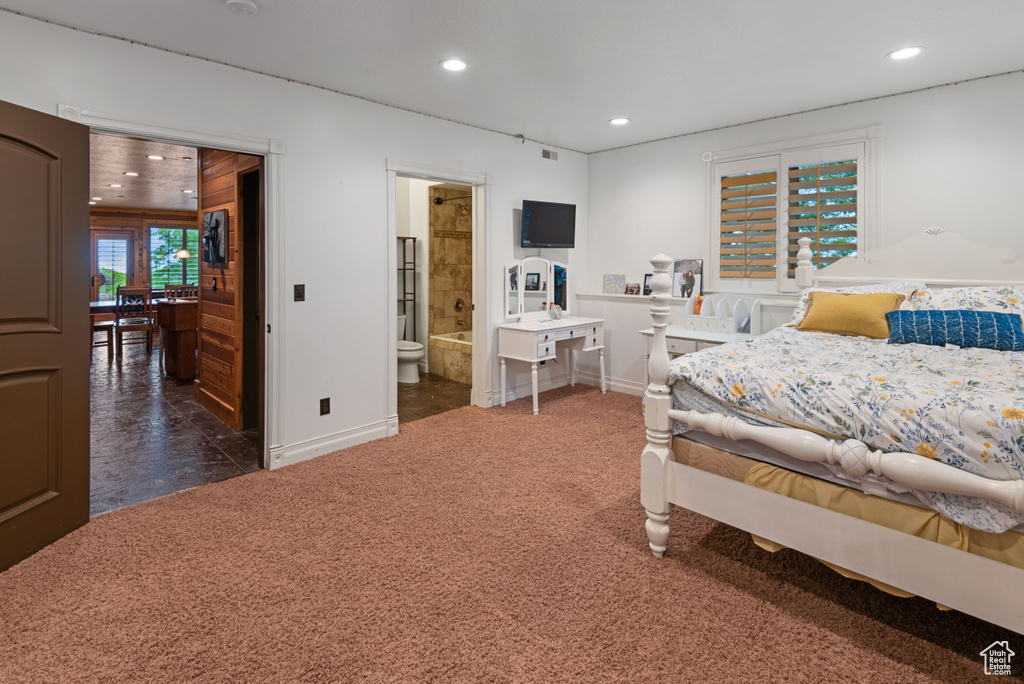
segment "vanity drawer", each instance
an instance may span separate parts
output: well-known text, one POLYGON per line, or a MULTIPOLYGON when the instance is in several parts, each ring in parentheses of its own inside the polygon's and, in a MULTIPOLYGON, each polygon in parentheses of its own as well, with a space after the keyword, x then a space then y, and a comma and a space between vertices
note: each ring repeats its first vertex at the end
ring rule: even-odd
POLYGON ((586 344, 585 348, 592 348, 602 346, 603 342, 601 338, 591 335, 586 338, 586 344))
POLYGON ((713 318, 709 317, 705 317, 700 320, 700 326, 699 330, 706 332, 712 332, 716 331, 717 327, 717 320, 713 318))
POLYGON ((674 339, 670 338, 666 340, 668 353, 684 354, 692 352, 692 343, 686 340, 674 339))
POLYGON ((581 326, 570 329, 567 336, 568 339, 577 339, 586 337, 589 331, 586 326, 581 326))
POLYGON ((554 341, 539 344, 537 348, 537 359, 543 359, 553 357, 555 356, 556 346, 554 341))
POLYGON ((536 334, 536 343, 539 345, 547 343, 553 343, 560 338, 558 333, 562 331, 555 330, 548 332, 540 332, 536 334))

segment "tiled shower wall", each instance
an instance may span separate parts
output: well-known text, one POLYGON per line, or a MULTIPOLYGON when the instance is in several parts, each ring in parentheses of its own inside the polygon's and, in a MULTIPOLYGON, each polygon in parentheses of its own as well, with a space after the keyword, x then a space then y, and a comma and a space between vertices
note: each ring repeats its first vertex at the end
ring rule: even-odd
POLYGON ((457 197, 471 194, 471 187, 444 184, 430 187, 429 250, 430 254, 429 311, 428 334, 437 334, 472 330, 472 198, 459 199, 440 205, 433 204, 434 197, 457 197), (463 312, 456 312, 455 305, 457 299, 463 299, 464 307, 463 312))
MULTIPOLYGON (((448 201, 441 205, 434 204, 434 199, 461 197, 472 193, 472 187, 449 184, 431 186, 429 193, 429 244, 430 276, 428 290, 429 313, 428 335, 472 331, 472 197, 448 201), (455 304, 460 298, 464 304, 462 312, 456 311, 455 304)), ((430 372, 467 384, 471 382, 471 347, 438 342, 428 339, 428 365, 430 372)))

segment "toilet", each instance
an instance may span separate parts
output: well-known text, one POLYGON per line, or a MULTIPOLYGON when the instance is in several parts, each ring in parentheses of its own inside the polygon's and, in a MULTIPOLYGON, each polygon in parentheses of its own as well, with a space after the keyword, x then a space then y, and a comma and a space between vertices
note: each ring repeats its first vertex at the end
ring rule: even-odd
POLYGON ((418 362, 425 356, 424 344, 405 340, 406 330, 406 315, 398 315, 397 340, 397 353, 398 359, 397 382, 402 383, 415 383, 419 382, 418 362))

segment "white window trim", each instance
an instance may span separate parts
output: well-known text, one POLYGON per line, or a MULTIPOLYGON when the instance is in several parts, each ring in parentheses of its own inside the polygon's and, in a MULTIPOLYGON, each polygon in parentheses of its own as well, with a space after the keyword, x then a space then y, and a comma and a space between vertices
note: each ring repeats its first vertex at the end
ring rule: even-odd
MULTIPOLYGON (((723 283, 718 274, 719 267, 718 238, 720 210, 716 197, 716 164, 754 159, 761 157, 779 156, 781 160, 790 155, 846 144, 863 144, 863 157, 858 169, 858 219, 859 229, 858 254, 880 245, 882 214, 881 180, 882 125, 874 125, 865 128, 715 152, 704 153, 702 157, 706 168, 707 225, 708 265, 705 269, 705 290, 726 292, 739 291, 751 293, 773 294, 796 291, 795 282, 780 276, 774 281, 766 279, 735 279, 736 282, 723 283)), ((788 198, 788 180, 780 176, 778 190, 780 203, 778 213, 780 242, 788 229, 785 225, 782 201, 788 198)))

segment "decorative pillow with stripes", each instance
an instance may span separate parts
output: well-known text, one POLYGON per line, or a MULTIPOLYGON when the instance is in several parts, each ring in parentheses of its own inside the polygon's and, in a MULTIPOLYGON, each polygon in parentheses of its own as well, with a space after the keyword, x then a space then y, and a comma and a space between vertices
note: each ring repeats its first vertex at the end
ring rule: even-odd
POLYGON ((993 349, 1004 351, 1024 351, 1024 332, 1020 315, 999 312, 968 310, 929 310, 919 311, 897 310, 885 314, 890 327, 889 344, 913 343, 942 346, 950 343, 959 347, 973 347, 993 349))

